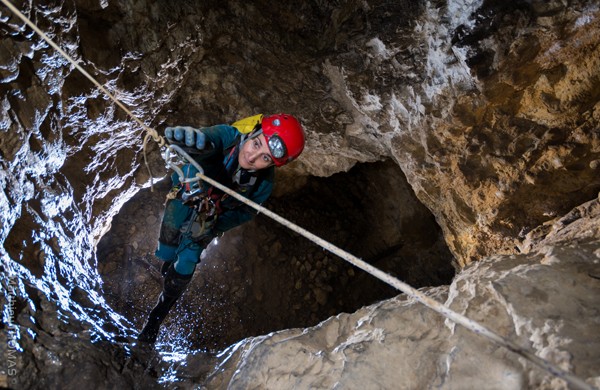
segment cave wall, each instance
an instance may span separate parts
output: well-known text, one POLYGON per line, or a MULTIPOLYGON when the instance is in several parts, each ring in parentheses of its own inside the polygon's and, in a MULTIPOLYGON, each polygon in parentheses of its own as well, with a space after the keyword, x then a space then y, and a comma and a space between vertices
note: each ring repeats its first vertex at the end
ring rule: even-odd
MULTIPOLYGON (((199 125, 230 121, 255 112, 291 111, 300 117, 308 132, 307 149, 300 160, 280 172, 281 182, 292 186, 294 176, 327 176, 351 169, 356 163, 392 159, 399 166, 418 197, 433 213, 457 262, 463 266, 492 253, 516 253, 526 245, 526 233, 597 195, 599 188, 599 9, 595 1, 525 1, 508 4, 492 1, 383 1, 305 2, 302 6, 261 2, 183 2, 59 1, 45 4, 24 0, 16 4, 151 127, 177 123, 199 125)), ((96 368, 104 358, 127 367, 119 346, 113 343, 107 356, 89 343, 132 335, 132 323, 112 311, 102 296, 94 248, 122 204, 149 182, 149 174, 141 167, 142 131, 2 5, 0 9, 0 196, 3 305, 15 309, 4 314, 3 330, 18 326, 21 373, 30 368, 29 383, 45 383, 43 377, 75 372, 78 358, 96 368), (89 355, 69 355, 64 345, 86 345, 89 355)), ((151 144, 148 153, 155 175, 165 175, 156 146, 151 144)), ((133 363, 130 383, 142 376, 133 363)), ((3 331, 1 343, 6 347, 8 335, 3 331)))
MULTIPOLYGON (((540 357, 575 375, 583 381, 583 385, 567 384, 549 371, 477 334, 451 322, 414 300, 403 295, 368 306, 350 314, 342 313, 310 328, 287 330, 245 340, 232 346, 221 355, 212 372, 202 374, 198 380, 206 389, 233 388, 357 388, 406 389, 440 388, 445 389, 539 389, 600 388, 600 374, 598 366, 600 340, 597 325, 600 319, 597 304, 600 294, 600 199, 595 199, 577 207, 552 221, 544 231, 528 235, 529 246, 527 254, 491 256, 468 266, 447 286, 420 289, 428 296, 473 319, 540 357)), ((195 368, 200 356, 189 355, 187 362, 195 368)), ((193 371, 181 367, 182 376, 193 375, 193 371)))
MULTIPOLYGON (((246 4, 209 2, 192 10, 156 2, 152 7, 110 3, 106 10, 92 14, 99 6, 80 5, 83 17, 103 15, 108 37, 105 44, 95 47, 93 59, 116 55, 114 48, 135 53, 161 71, 143 66, 124 73, 119 82, 127 89, 153 78, 155 73, 175 74, 179 84, 153 121, 199 125, 228 121, 257 112, 291 111, 300 117, 309 132, 308 147, 299 162, 283 172, 281 182, 292 183, 295 175, 325 176, 348 170, 358 162, 371 162, 390 157, 400 166, 420 200, 435 214, 453 254, 461 265, 493 253, 515 253, 519 242, 530 229, 593 197, 600 190, 598 131, 598 7, 592 2, 518 2, 508 5, 496 1, 372 2, 345 1, 341 3, 267 4, 258 1, 246 4), (174 49, 175 55, 165 58, 165 48, 174 49), (141 39, 135 31, 151 31, 141 39)), ((164 89, 164 83, 157 82, 148 89, 164 89)))

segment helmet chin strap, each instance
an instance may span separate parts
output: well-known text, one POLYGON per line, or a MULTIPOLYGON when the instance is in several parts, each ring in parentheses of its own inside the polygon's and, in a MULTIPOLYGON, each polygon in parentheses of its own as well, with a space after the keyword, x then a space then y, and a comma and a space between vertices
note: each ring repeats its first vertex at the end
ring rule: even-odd
POLYGON ((262 129, 259 125, 253 131, 247 134, 242 134, 239 144, 239 146, 240 150, 245 143, 251 139, 258 137, 262 133, 262 129))
POLYGON ((249 134, 248 135, 248 139, 251 139, 257 137, 261 134, 263 133, 262 127, 258 126, 249 134))

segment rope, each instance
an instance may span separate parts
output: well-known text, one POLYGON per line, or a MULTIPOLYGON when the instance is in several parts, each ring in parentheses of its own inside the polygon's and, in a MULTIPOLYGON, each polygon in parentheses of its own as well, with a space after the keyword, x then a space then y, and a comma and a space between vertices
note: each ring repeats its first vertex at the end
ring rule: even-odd
MULTIPOLYGON (((144 163, 147 169, 150 179, 150 184, 151 192, 154 192, 153 181, 154 177, 147 158, 147 144, 150 138, 154 138, 152 134, 148 132, 144 138, 143 147, 143 151, 144 163)), ((160 137, 156 132, 156 136, 160 138, 159 147, 163 145, 165 144, 164 138, 160 137), (163 144, 161 145, 160 144, 161 142, 163 144)))
MULTIPOLYGON (((431 298, 422 292, 369 264, 338 247, 326 241, 262 206, 246 198, 202 173, 197 173, 199 178, 233 197, 302 236, 391 286, 399 290, 448 319, 463 326, 469 330, 486 338, 526 359, 555 376, 564 380, 577 389, 586 390, 594 390, 594 388, 578 377, 537 356, 532 352, 518 345, 478 323, 455 311, 431 298)), ((146 160, 146 146, 149 139, 153 138, 161 147, 165 145, 165 139, 159 135, 157 131, 147 126, 109 92, 34 24, 7 0, 0 0, 4 4, 81 72, 141 126, 147 133, 144 139, 144 157, 147 168, 151 171, 146 160)))

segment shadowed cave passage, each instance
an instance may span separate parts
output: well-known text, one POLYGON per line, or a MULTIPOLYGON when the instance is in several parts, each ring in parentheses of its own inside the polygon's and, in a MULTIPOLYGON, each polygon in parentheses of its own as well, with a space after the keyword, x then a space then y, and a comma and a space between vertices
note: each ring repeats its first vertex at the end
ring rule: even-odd
MULTIPOLYGON (((220 349, 244 338, 289 328, 311 326, 339 312, 352 312, 365 305, 394 296, 399 292, 263 215, 258 215, 254 220, 228 232, 205 251, 191 283, 164 323, 158 342, 176 343, 195 348, 220 349)), ((356 166, 347 173, 340 173, 327 178, 309 178, 302 188, 286 195, 271 198, 265 206, 289 220, 387 272, 416 287, 449 284, 454 274, 453 258, 446 246, 440 229, 431 213, 417 200, 400 169, 390 161, 356 166)), ((153 256, 166 193, 171 183, 164 179, 154 190, 141 191, 125 205, 113 221, 112 228, 98 244, 98 267, 104 281, 103 291, 109 303, 141 329, 148 312, 155 302, 161 290, 160 261, 153 256)))

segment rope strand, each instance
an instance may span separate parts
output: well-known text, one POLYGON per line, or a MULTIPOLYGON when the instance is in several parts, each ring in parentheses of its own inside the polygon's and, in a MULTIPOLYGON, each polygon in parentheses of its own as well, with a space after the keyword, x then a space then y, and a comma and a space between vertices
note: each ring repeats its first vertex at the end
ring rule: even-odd
MULTIPOLYGON (((468 318, 431 298, 422 292, 369 264, 306 230, 258 204, 250 200, 199 172, 200 178, 206 182, 232 196, 238 200, 279 223, 366 272, 413 298, 424 305, 445 317, 458 324, 525 358, 541 368, 571 384, 574 388, 585 390, 593 390, 594 388, 578 377, 539 357, 527 349, 520 346, 490 330, 477 322, 468 318)), ((147 126, 138 118, 122 103, 55 43, 32 22, 7 0, 0 0, 5 5, 56 50, 87 78, 103 92, 147 132, 143 142, 144 161, 149 172, 152 187, 152 174, 146 156, 146 147, 150 136, 161 147, 166 144, 165 139, 159 135, 157 131, 147 126)))

